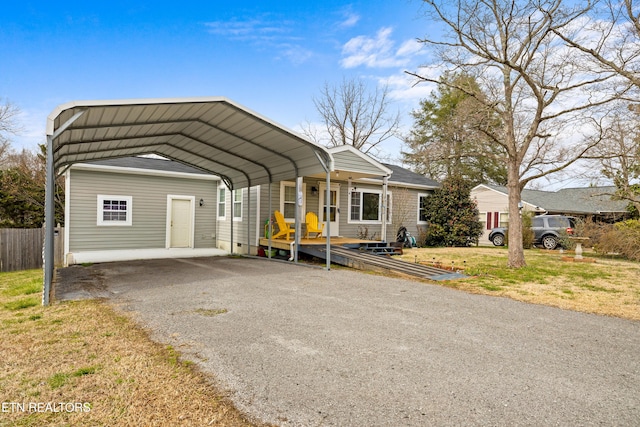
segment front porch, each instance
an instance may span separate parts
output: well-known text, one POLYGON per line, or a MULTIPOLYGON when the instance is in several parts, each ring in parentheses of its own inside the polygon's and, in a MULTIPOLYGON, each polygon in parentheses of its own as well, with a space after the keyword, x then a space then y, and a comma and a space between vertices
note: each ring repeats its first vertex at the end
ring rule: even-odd
MULTIPOLYGON (((356 238, 343 237, 331 237, 330 241, 331 245, 343 246, 352 245, 362 245, 372 243, 379 243, 379 241, 358 239, 356 238)), ((293 239, 289 240, 283 239, 271 239, 271 247, 275 249, 290 250, 295 242, 293 239)), ((317 238, 300 238, 300 246, 326 246, 327 241, 326 237, 321 237, 317 238)), ((269 246, 269 238, 260 238, 259 242, 260 246, 267 247, 269 246)))

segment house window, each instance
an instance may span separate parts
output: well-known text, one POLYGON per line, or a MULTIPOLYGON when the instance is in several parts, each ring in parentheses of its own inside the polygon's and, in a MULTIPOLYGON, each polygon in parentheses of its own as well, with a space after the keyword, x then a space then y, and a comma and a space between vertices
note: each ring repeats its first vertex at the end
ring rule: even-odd
POLYGON ((225 187, 221 185, 218 189, 218 219, 225 220, 226 218, 226 187, 225 187))
POLYGON ((235 190, 231 193, 233 193, 233 220, 236 221, 242 221, 243 199, 244 188, 239 190, 235 190))
POLYGON ((509 216, 509 214, 505 212, 501 213, 500 212, 499 226, 504 228, 508 228, 509 216))
POLYGON ((282 203, 283 214, 285 218, 290 219, 295 218, 296 194, 295 196, 295 185, 285 184, 283 182, 282 203))
POLYGON ((97 226, 128 226, 132 225, 132 196, 123 196, 97 195, 97 226))
POLYGON ((419 194, 418 197, 418 213, 417 217, 418 219, 418 223, 422 223, 423 224, 427 223, 427 214, 426 207, 427 199, 429 196, 429 194, 419 194))
POLYGON ((350 201, 350 221, 359 222, 381 222, 381 194, 378 192, 352 191, 350 201))
MULTIPOLYGON (((296 201, 296 182, 282 181, 280 188, 280 210, 287 221, 291 222, 295 221, 296 201)), ((306 184, 302 182, 301 190, 303 195, 306 193, 306 184)), ((302 206, 302 211, 305 212, 306 206, 306 202, 303 197, 302 206)))

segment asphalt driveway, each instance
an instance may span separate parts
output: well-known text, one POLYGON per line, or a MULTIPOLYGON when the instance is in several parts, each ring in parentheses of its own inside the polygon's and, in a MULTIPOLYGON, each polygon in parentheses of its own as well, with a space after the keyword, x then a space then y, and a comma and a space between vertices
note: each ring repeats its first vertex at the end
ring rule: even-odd
POLYGON ((111 263, 63 269, 56 290, 58 298, 94 295, 107 297, 153 331, 154 339, 172 345, 215 377, 240 409, 260 420, 286 426, 317 426, 532 425, 599 425, 640 426, 640 322, 579 313, 496 298, 469 294, 439 286, 342 270, 329 271, 264 260, 220 257, 111 263))

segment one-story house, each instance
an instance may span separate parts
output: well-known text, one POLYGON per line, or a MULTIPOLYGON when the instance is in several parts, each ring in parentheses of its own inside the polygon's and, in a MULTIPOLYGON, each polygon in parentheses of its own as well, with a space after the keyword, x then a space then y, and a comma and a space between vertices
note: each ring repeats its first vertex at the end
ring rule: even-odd
MULTIPOLYGON (((556 191, 548 191, 524 189, 521 194, 522 209, 537 214, 558 214, 582 217, 589 217, 599 221, 615 221, 625 218, 628 214, 626 208, 628 203, 622 200, 612 200, 611 194, 615 193, 615 187, 608 186, 606 187, 595 187, 567 188, 556 191)), ((479 243, 489 243, 488 236, 491 229, 495 227, 506 227, 508 223, 508 192, 506 187, 489 184, 479 184, 471 190, 471 198, 476 201, 484 231, 479 243)))
MULTIPOLYGON (((256 254, 261 241, 278 229, 277 225, 268 225, 275 209, 281 211, 287 221, 294 222, 296 205, 301 202, 301 212, 315 212, 321 223, 326 223, 326 184, 324 173, 301 177, 301 198, 296 197, 296 180, 288 180, 231 190, 220 177, 178 162, 156 157, 125 157, 74 164, 66 171, 65 238, 65 259, 67 264, 148 258, 197 256, 236 252, 256 254)), ((428 196, 439 184, 435 181, 395 165, 383 164, 350 146, 328 149, 333 158, 334 169, 331 173, 329 197, 330 227, 324 227, 323 236, 329 228, 331 235, 374 240, 395 241, 397 229, 403 225, 412 233, 417 233, 420 225, 424 223, 421 207, 428 196)))

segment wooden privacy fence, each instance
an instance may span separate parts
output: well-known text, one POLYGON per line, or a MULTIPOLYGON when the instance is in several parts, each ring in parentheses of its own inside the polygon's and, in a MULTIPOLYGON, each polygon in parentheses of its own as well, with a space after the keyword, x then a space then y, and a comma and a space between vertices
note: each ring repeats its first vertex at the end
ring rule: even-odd
MULTIPOLYGON (((25 229, 11 228, 0 229, 0 271, 3 272, 24 270, 29 269, 42 268, 43 264, 42 254, 43 256, 44 228, 25 229)), ((64 228, 56 228, 54 241, 55 261, 56 266, 62 265, 64 252, 64 228)))

